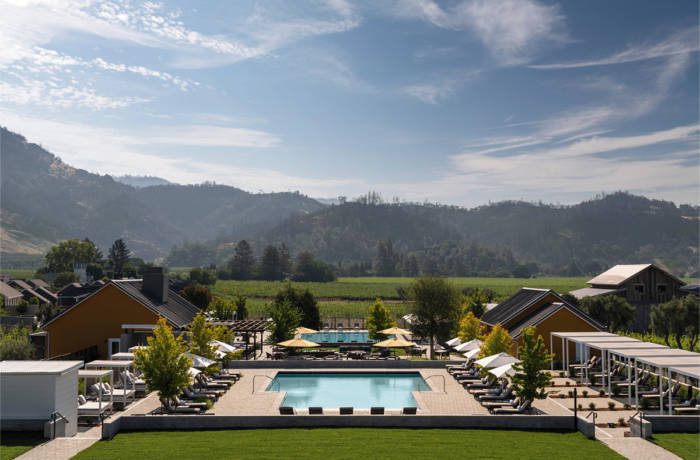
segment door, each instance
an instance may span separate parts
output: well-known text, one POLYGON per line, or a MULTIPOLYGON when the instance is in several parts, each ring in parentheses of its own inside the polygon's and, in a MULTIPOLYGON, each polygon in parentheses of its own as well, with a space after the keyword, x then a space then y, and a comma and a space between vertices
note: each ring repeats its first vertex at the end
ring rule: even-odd
POLYGON ((120 339, 118 338, 109 338, 108 341, 107 351, 108 353, 108 359, 111 359, 112 355, 120 352, 120 339))

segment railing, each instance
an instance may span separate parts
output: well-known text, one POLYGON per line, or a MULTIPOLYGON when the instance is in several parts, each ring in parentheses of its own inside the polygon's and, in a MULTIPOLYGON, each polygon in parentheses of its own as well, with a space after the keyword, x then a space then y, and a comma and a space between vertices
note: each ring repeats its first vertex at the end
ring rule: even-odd
POLYGON ((633 415, 629 417, 628 422, 628 423, 632 421, 638 414, 639 416, 640 425, 639 429, 640 437, 644 438, 643 422, 644 412, 641 410, 637 410, 633 415))
POLYGON ((438 377, 442 378, 443 388, 443 389, 442 393, 446 393, 446 381, 444 375, 438 374, 434 374, 425 378, 426 383, 430 378, 434 377, 438 377))
POLYGON ((273 378, 268 375, 264 374, 257 374, 253 376, 252 389, 251 394, 254 394, 256 386, 255 385, 257 376, 258 377, 265 377, 271 380, 273 380, 273 378))
POLYGON ((66 424, 70 423, 68 419, 63 416, 60 412, 56 411, 55 411, 51 413, 50 417, 52 421, 53 434, 52 439, 55 439, 56 435, 56 421, 60 419, 61 420, 65 421, 66 424))

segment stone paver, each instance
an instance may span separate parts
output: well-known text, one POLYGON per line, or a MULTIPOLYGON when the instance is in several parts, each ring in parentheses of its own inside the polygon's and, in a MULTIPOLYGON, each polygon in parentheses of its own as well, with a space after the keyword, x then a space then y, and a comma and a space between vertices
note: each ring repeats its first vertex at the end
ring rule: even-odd
POLYGON ((596 430, 596 434, 598 439, 613 450, 625 457, 632 460, 681 460, 679 457, 655 444, 638 437, 606 437, 598 435, 601 430, 596 430))

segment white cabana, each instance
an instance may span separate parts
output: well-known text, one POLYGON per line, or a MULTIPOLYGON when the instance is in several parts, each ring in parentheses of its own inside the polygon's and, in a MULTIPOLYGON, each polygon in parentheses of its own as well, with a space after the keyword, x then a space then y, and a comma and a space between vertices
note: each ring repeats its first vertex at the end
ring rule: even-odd
POLYGON ((497 354, 491 355, 476 361, 475 364, 481 367, 489 369, 499 367, 508 364, 510 364, 521 361, 516 358, 506 353, 502 352, 497 354))
POLYGON ((118 352, 120 353, 116 353, 112 354, 111 359, 114 360, 123 360, 132 361, 135 357, 133 352, 118 352))
MULTIPOLYGON (((640 363, 651 367, 655 367, 658 371, 658 385, 660 404, 660 414, 663 415, 663 402, 661 399, 664 393, 662 384, 663 378, 667 378, 669 389, 671 388, 672 369, 696 368, 700 362, 700 354, 683 350, 678 350, 678 356, 636 356, 634 359, 634 368, 636 373, 637 367, 640 363), (666 375, 664 377, 664 371, 666 371, 666 375)), ((672 392, 668 391, 669 414, 672 414, 672 392)), ((638 388, 635 381, 635 403, 638 408, 638 388)))
POLYGON ((461 344, 453 348, 457 351, 460 352, 465 352, 470 351, 474 349, 480 348, 483 343, 481 340, 477 339, 473 339, 469 341, 461 344))
POLYGON ((459 337, 455 337, 455 338, 448 340, 445 344, 450 347, 455 347, 461 344, 461 340, 459 337))
POLYGON ((476 348, 462 354, 468 359, 472 359, 477 358, 480 352, 480 348, 476 348))
MULTIPOLYGON (((88 400, 82 404, 78 404, 78 417, 101 417, 106 411, 112 412, 114 400, 114 392, 110 392, 107 400, 103 400, 103 391, 99 387, 96 395, 97 401, 88 400)), ((110 369, 80 369, 78 372, 78 378, 83 380, 83 387, 87 396, 90 381, 93 380, 99 385, 105 377, 109 377, 109 383, 111 387, 114 387, 113 371, 110 369)))
POLYGON ((126 371, 130 370, 133 364, 133 361, 127 360, 96 360, 89 363, 85 364, 85 369, 109 369, 119 372, 122 388, 113 388, 112 393, 117 402, 121 403, 124 407, 130 403, 129 398, 132 403, 135 399, 135 379, 127 378, 126 371), (128 384, 130 380, 131 385, 128 384))
POLYGON ((507 364, 489 370, 488 372, 498 378, 502 378, 507 376, 511 376, 515 375, 515 371, 513 368, 513 363, 507 364))

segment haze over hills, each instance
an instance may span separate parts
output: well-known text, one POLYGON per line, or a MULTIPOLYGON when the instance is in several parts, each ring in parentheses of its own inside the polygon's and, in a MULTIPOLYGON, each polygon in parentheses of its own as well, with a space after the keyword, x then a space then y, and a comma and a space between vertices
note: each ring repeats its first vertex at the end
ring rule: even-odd
POLYGON ((151 176, 145 176, 125 175, 122 176, 111 176, 116 181, 137 188, 139 188, 160 185, 177 185, 165 179, 159 177, 151 176))
POLYGON ((105 249, 117 238, 124 238, 135 255, 148 259, 169 255, 169 263, 222 263, 231 255, 235 241, 245 238, 251 241, 258 254, 266 244, 286 244, 294 254, 306 249, 325 261, 337 264, 370 263, 376 255, 378 241, 392 239, 394 250, 402 256, 415 255, 420 264, 448 263, 450 272, 469 274, 504 267, 518 263, 534 263, 541 272, 556 274, 589 273, 616 263, 659 262, 681 275, 698 273, 698 208, 621 193, 608 195, 572 206, 557 206, 519 202, 503 202, 470 209, 426 204, 384 203, 375 196, 356 202, 328 205, 297 193, 252 194, 238 188, 216 184, 186 185, 170 184, 148 185, 148 181, 162 181, 153 177, 130 177, 131 186, 104 176, 71 167, 36 144, 29 143, 21 136, 4 129, 0 130, 2 179, 2 252, 4 264, 30 255, 40 256, 52 243, 65 238, 90 238, 105 249), (181 246, 186 242, 201 242, 196 245, 181 246), (175 244, 182 250, 170 253, 175 244))

